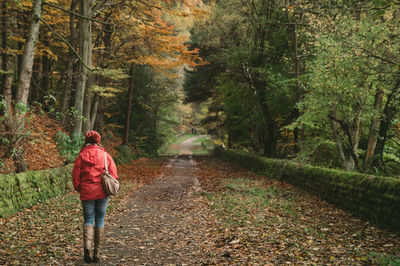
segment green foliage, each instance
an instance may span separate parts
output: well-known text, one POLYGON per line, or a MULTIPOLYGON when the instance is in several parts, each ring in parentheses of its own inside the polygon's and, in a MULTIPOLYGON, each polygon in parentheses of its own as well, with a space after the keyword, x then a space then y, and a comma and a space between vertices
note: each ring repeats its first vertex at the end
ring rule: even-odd
POLYGON ((119 80, 128 78, 129 76, 126 74, 124 69, 97 69, 92 73, 95 75, 100 76, 107 79, 110 79, 118 81, 119 80))
POLYGON ((161 146, 163 142, 160 136, 159 136, 153 132, 149 131, 145 131, 144 134, 144 142, 142 142, 139 146, 140 150, 141 149, 147 154, 152 156, 157 155, 157 152, 158 150, 161 146))
POLYGON ((95 85, 90 88, 90 90, 103 97, 110 98, 110 97, 114 97, 116 96, 115 94, 119 92, 121 92, 121 90, 116 88, 110 87, 103 87, 96 85, 95 85))
POLYGON ((131 162, 133 160, 138 158, 138 154, 130 147, 126 145, 121 145, 116 147, 118 153, 117 154, 114 158, 116 164, 118 165, 123 164, 127 164, 131 162))
MULTIPOLYGON (((397 119, 400 107, 396 85, 398 79, 399 45, 398 25, 399 19, 397 6, 389 1, 330 1, 322 3, 304 2, 286 6, 264 0, 254 1, 250 4, 235 0, 214 2, 210 7, 211 13, 207 19, 196 24, 192 31, 191 46, 200 49, 200 55, 210 64, 188 71, 184 86, 187 101, 202 101, 208 104, 208 116, 203 120, 208 132, 227 142, 232 147, 260 152, 264 147, 264 154, 283 156, 299 156, 298 160, 335 167, 339 164, 349 168, 356 166, 359 171, 371 171, 369 164, 363 165, 364 156, 368 147, 372 121, 377 118, 381 122, 375 154, 382 153, 383 159, 388 154, 399 154, 397 119), (343 153, 339 155, 330 148, 333 157, 320 162, 312 155, 320 143, 342 143, 343 153), (278 147, 290 147, 270 153, 265 148, 276 140, 278 147), (376 104, 376 97, 382 91, 382 104, 376 104), (336 133, 333 125, 339 125, 336 133), (354 158, 355 164, 350 161, 354 158)), ((372 160, 375 168, 379 170, 383 165, 376 156, 372 160)))
POLYGON ((64 158, 66 161, 66 163, 70 163, 74 162, 78 155, 81 149, 84 142, 84 138, 82 135, 78 136, 71 137, 65 133, 61 131, 56 133, 56 138, 57 146, 60 153, 64 158))
MULTIPOLYGON (((201 48, 200 53, 209 65, 201 66, 195 71, 188 71, 184 86, 187 101, 204 101, 212 97, 209 101, 209 115, 204 121, 205 125, 211 133, 223 139, 228 135, 229 144, 233 146, 256 150, 266 148, 263 142, 272 136, 266 133, 268 127, 278 136, 277 129, 270 123, 266 124, 266 120, 276 123, 280 120, 284 120, 292 111, 297 97, 294 90, 295 82, 289 71, 291 67, 284 63, 288 60, 290 36, 287 30, 274 26, 282 19, 286 19, 286 14, 273 3, 267 5, 267 1, 262 0, 254 1, 251 5, 235 0, 216 2, 209 19, 197 24, 192 31, 192 46, 201 48), (264 13, 268 9, 269 15, 264 13), (264 111, 269 108, 269 112, 264 111)), ((276 139, 270 140, 275 143, 276 139)))
POLYGON ((207 155, 211 154, 213 150, 215 145, 213 140, 209 137, 211 136, 202 136, 195 141, 194 144, 199 144, 192 147, 191 151, 196 155, 207 155))
POLYGON ((340 158, 337 149, 336 145, 334 142, 326 140, 323 138, 319 139, 316 137, 312 139, 311 138, 307 141, 303 142, 301 147, 302 151, 294 159, 294 161, 303 163, 307 163, 311 164, 315 166, 320 166, 328 168, 336 168, 340 169, 342 166, 340 158))
POLYGON ((211 138, 207 137, 204 137, 198 140, 201 144, 202 147, 210 151, 213 150, 214 146, 215 146, 213 140, 211 138))
POLYGON ((373 252, 371 252, 368 258, 370 263, 373 265, 392 266, 399 266, 400 264, 400 258, 399 256, 389 255, 373 252))
MULTIPOLYGON (((398 22, 395 10, 389 6, 381 9, 382 13, 371 14, 356 11, 352 8, 359 9, 358 4, 354 4, 351 8, 334 10, 332 15, 321 19, 318 23, 314 23, 312 27, 315 33, 311 36, 314 44, 312 51, 316 56, 307 59, 305 67, 308 72, 304 79, 306 94, 297 105, 302 114, 291 127, 304 127, 308 139, 305 143, 318 142, 322 139, 344 143, 344 156, 349 157, 351 152, 362 160, 361 154, 367 154, 356 149, 367 150, 372 118, 377 117, 383 120, 383 105, 376 105, 376 96, 378 92, 382 93, 383 103, 387 100, 397 79, 398 73, 398 67, 393 64, 389 63, 387 59, 398 61, 399 39, 397 27, 392 26, 398 22), (340 124, 339 132, 334 133, 331 125, 333 114, 337 117, 335 121, 340 124), (334 27, 329 29, 325 26, 329 23, 334 23, 334 27)), ((391 141, 382 143, 385 133, 381 126, 379 141, 377 152, 391 153, 391 141)), ((362 6, 369 7, 377 2, 365 1, 362 6)), ((397 122, 387 121, 385 126, 392 127, 397 122)), ((399 107, 389 107, 394 112, 398 113, 399 107)), ((375 159, 375 166, 380 168, 381 163, 375 159)), ((369 171, 360 166, 358 170, 369 171)), ((395 138, 396 134, 389 134, 395 138)), ((393 105, 398 106, 398 102, 393 105)))
MULTIPOLYGON (((174 130, 179 124, 180 110, 178 106, 180 103, 180 97, 177 91, 177 84, 175 79, 170 76, 176 74, 172 69, 161 73, 150 67, 141 65, 137 65, 134 69, 133 77, 134 91, 133 95, 129 136, 129 144, 142 150, 147 154, 154 156, 164 140, 175 134, 174 130)), ((124 111, 127 107, 127 91, 115 92, 116 96, 114 99, 116 104, 111 105, 109 110, 113 115, 106 118, 106 122, 120 125, 124 125, 126 115, 124 111)), ((120 127, 120 134, 123 134, 123 127, 120 127)), ((130 85, 126 84, 127 88, 130 85)))
POLYGON ((15 107, 16 114, 17 116, 26 114, 27 113, 29 109, 25 104, 19 102, 15 104, 14 109, 15 107))

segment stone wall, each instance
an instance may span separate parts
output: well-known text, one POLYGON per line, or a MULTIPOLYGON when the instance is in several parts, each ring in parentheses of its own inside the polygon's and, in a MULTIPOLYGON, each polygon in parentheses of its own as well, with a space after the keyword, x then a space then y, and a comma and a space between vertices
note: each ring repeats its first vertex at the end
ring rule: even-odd
POLYGON ((0 175, 0 217, 4 217, 16 212, 34 205, 49 198, 61 195, 73 189, 71 176, 73 164, 62 167, 40 171, 33 171, 15 174, 0 175))

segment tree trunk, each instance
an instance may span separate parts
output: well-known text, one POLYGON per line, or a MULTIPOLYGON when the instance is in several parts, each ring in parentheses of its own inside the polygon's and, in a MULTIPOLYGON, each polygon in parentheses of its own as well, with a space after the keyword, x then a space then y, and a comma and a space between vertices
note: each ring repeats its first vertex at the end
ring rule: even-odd
MULTIPOLYGON (((73 76, 74 63, 75 57, 73 50, 69 47, 69 53, 67 65, 65 73, 66 73, 66 78, 64 91, 64 95, 60 111, 62 116, 62 123, 65 127, 66 121, 66 113, 69 107, 72 90, 73 76)), ((76 42, 75 14, 70 13, 70 22, 69 26, 70 32, 70 37, 69 41, 72 46, 74 46, 76 42)), ((74 12, 78 3, 77 0, 72 0, 70 7, 70 11, 74 12)))
MULTIPOLYGON (((91 130, 91 124, 92 124, 91 120, 92 98, 92 93, 91 89, 93 81, 89 71, 88 71, 85 89, 85 99, 84 101, 85 103, 83 107, 83 115, 84 119, 83 126, 83 133, 87 132, 87 131, 91 130)), ((92 33, 91 35, 92 30, 91 23, 89 23, 89 41, 88 54, 87 61, 89 66, 92 66, 92 33)))
MULTIPOLYGON (((8 71, 8 65, 7 67, 8 57, 7 40, 8 36, 7 32, 7 28, 9 28, 7 20, 7 2, 3 0, 1 5, 2 11, 2 16, 1 20, 2 30, 1 34, 2 36, 2 45, 1 43, 2 51, 2 70, 4 71, 8 71)), ((2 75, 1 85, 0 89, 0 93, 3 94, 6 81, 7 75, 2 75)))
POLYGON ((356 111, 356 115, 353 122, 352 130, 353 131, 348 133, 349 142, 351 145, 351 154, 352 156, 357 170, 361 172, 362 170, 359 160, 358 155, 358 150, 361 133, 361 117, 362 109, 361 105, 359 105, 357 110, 356 111))
POLYGON ((40 67, 39 68, 40 62, 36 62, 33 66, 32 76, 31 80, 30 89, 29 102, 31 103, 37 101, 38 101, 39 95, 39 91, 40 89, 38 83, 39 79, 40 67))
MULTIPOLYGON (((75 114, 73 126, 72 131, 72 136, 80 136, 82 129, 82 120, 84 96, 85 91, 86 87, 87 75, 88 71, 85 66, 88 62, 89 48, 91 44, 90 41, 90 21, 84 18, 80 18, 80 53, 81 59, 85 62, 80 62, 79 69, 80 76, 77 83, 77 88, 75 93, 74 106, 76 114, 75 114)), ((90 13, 89 1, 85 0, 80 0, 80 16, 88 17, 90 13)))
POLYGON ((62 103, 60 109, 62 124, 65 125, 66 115, 69 105, 71 97, 72 90, 73 72, 73 63, 74 59, 69 52, 69 56, 67 64, 66 75, 65 85, 64 90, 62 103))
MULTIPOLYGON (((276 122, 274 120, 268 106, 267 99, 266 90, 268 86, 267 82, 263 78, 260 74, 254 74, 254 84, 255 90, 257 94, 258 99, 266 124, 264 140, 264 156, 273 157, 276 155, 276 151, 277 141, 278 135, 276 122)), ((264 67, 266 58, 265 51, 265 37, 266 33, 265 28, 261 25, 257 25, 256 32, 254 36, 254 42, 256 45, 256 53, 257 55, 252 67, 257 68, 264 67)), ((262 1, 261 8, 262 12, 267 9, 265 16, 268 17, 268 6, 271 4, 276 4, 269 1, 262 1)), ((259 13, 255 10, 257 17, 259 13)))
POLYGON ((130 71, 129 85, 128 94, 128 104, 126 114, 125 125, 124 136, 123 140, 122 145, 128 145, 129 137, 130 124, 132 107, 132 103, 134 86, 134 76, 133 78, 134 72, 134 66, 135 65, 131 64, 130 71))
POLYGON ((35 0, 34 4, 31 24, 27 39, 25 44, 21 69, 17 90, 16 103, 26 106, 29 93, 29 89, 30 81, 32 74, 32 66, 33 68, 35 50, 39 32, 40 21, 42 10, 42 0, 35 0))
POLYGON ((97 111, 96 119, 94 122, 94 129, 100 133, 101 134, 103 133, 104 123, 104 103, 105 99, 103 97, 99 97, 99 101, 97 111))
MULTIPOLYGON (((298 53, 298 43, 297 28, 297 24, 293 25, 294 45, 294 60, 295 64, 296 86, 296 90, 297 102, 300 102, 302 97, 302 93, 300 81, 300 63, 298 53)), ((300 146, 299 142, 303 139, 304 139, 304 129, 302 128, 295 128, 294 137, 295 145, 294 149, 296 153, 300 152, 300 146)), ((296 118, 300 116, 301 115, 297 107, 295 107, 297 111, 296 112, 296 118)))
POLYGON ((90 129, 91 131, 94 127, 97 116, 99 102, 100 100, 100 96, 96 94, 94 98, 94 102, 92 106, 91 115, 91 120, 90 118, 91 123, 90 125, 90 129))
POLYGON ((364 162, 364 170, 368 170, 370 168, 371 164, 371 159, 372 159, 374 155, 375 149, 377 143, 377 139, 379 124, 380 118, 379 120, 382 103, 383 95, 383 90, 379 89, 376 92, 374 105, 374 109, 375 113, 372 118, 369 134, 369 138, 367 150, 364 162))
POLYGON ((392 106, 392 102, 394 101, 395 102, 396 95, 397 95, 400 88, 400 78, 398 78, 394 86, 388 96, 386 101, 385 106, 383 109, 383 115, 379 128, 379 136, 377 144, 377 151, 380 155, 381 162, 383 165, 384 161, 383 162, 384 146, 385 148, 388 133, 392 125, 394 117, 397 112, 398 108, 392 106))
MULTIPOLYGON (((40 100, 45 92, 46 95, 49 91, 49 87, 50 81, 49 83, 50 71, 50 61, 47 52, 44 52, 42 56, 42 61, 41 82, 40 86, 42 93, 39 97, 40 100)), ((46 47, 49 47, 49 43, 47 34, 45 34, 46 37, 44 38, 43 43, 46 47)))
MULTIPOLYGON (((12 105, 8 110, 11 116, 14 112, 14 119, 6 120, 7 125, 13 130, 15 129, 14 135, 10 137, 15 141, 15 145, 13 159, 18 172, 23 172, 27 170, 27 166, 24 157, 24 151, 20 144, 20 142, 24 136, 25 126, 25 114, 29 92, 29 88, 34 60, 35 50, 39 32, 40 20, 42 12, 42 0, 35 0, 32 12, 31 24, 25 44, 20 75, 16 95, 14 110, 12 110, 12 105)), ((11 95, 6 97, 12 97, 11 95)))
MULTIPOLYGON (((92 96, 91 93, 87 87, 86 90, 84 97, 83 113, 82 132, 84 134, 88 131, 90 130, 91 121, 90 120, 92 96)), ((89 85, 89 82, 87 82, 87 85, 89 85)))
POLYGON ((155 135, 157 135, 158 125, 157 120, 158 122, 158 117, 159 107, 156 103, 156 106, 155 106, 153 111, 154 115, 154 123, 153 121, 154 131, 155 135))
POLYGON ((5 76, 4 91, 3 97, 6 103, 5 110, 5 125, 7 132, 8 145, 5 150, 3 154, 2 159, 8 158, 12 154, 13 161, 17 172, 25 172, 27 169, 27 165, 24 159, 24 152, 23 148, 19 147, 21 139, 23 135, 18 132, 20 131, 19 124, 19 120, 15 119, 14 108, 12 98, 12 93, 11 88, 13 75, 10 73, 5 76))
MULTIPOLYGON (((11 72, 5 75, 5 77, 3 90, 3 94, 6 105, 5 108, 5 119, 7 125, 13 121, 14 113, 13 103, 12 96, 12 89, 11 91, 12 84, 12 80, 13 76, 11 72)), ((8 62, 7 62, 5 71, 8 72, 9 68, 8 66, 8 62)))
MULTIPOLYGON (((300 63, 298 53, 298 39, 296 19, 295 18, 295 23, 293 23, 292 28, 291 26, 293 33, 293 52, 294 68, 296 80, 296 83, 295 90, 297 98, 297 102, 300 102, 302 96, 300 80, 300 63)), ((299 143, 301 139, 304 139, 304 130, 296 127, 294 130, 294 152, 296 153, 300 152, 300 145, 299 143)), ((289 11, 289 9, 286 9, 286 15, 288 23, 292 23, 291 18, 289 11)), ((295 107, 295 118, 299 117, 300 113, 297 107, 295 107)), ((289 6, 290 4, 288 0, 286 0, 285 3, 286 6, 289 6)), ((295 1, 296 3, 297 5, 297 1, 295 1)))
MULTIPOLYGON (((19 76, 21 72, 23 59, 23 55, 19 53, 17 56, 17 65, 16 69, 17 69, 14 74, 15 78, 14 79, 18 81, 19 80, 19 76)), ((18 32, 22 34, 23 33, 25 29, 23 28, 27 25, 24 24, 29 24, 27 23, 29 22, 24 20, 18 23, 17 24, 17 28, 18 32)), ((19 40, 17 43, 17 47, 18 51, 20 51, 22 50, 24 46, 24 42, 19 40)))
POLYGON ((350 155, 348 159, 347 159, 345 154, 343 142, 340 136, 340 125, 334 120, 338 118, 337 117, 336 110, 336 106, 334 106, 330 112, 331 120, 330 118, 332 134, 334 138, 338 152, 342 162, 342 167, 347 170, 351 170, 354 169, 354 161, 350 155))
POLYGON ((257 95, 261 108, 266 124, 266 126, 264 134, 264 156, 273 157, 276 155, 277 137, 277 133, 276 124, 271 115, 268 105, 266 101, 266 94, 264 88, 258 88, 257 90, 256 88, 257 94, 257 95))

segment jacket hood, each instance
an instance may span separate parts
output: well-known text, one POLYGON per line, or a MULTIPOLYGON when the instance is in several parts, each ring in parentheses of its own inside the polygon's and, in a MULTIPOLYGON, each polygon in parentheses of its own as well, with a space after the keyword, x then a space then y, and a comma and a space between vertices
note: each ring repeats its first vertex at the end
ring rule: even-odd
POLYGON ((80 155, 81 159, 87 163, 92 165, 99 164, 101 165, 101 163, 104 159, 103 158, 104 155, 102 154, 105 152, 104 148, 101 147, 96 145, 88 145, 81 150, 80 155))

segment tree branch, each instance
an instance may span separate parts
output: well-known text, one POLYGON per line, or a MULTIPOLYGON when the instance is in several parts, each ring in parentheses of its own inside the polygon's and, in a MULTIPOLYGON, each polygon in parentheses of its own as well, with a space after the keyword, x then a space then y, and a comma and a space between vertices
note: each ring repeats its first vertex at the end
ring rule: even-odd
POLYGON ((69 14, 71 14, 84 19, 89 20, 105 25, 112 25, 114 28, 114 24, 101 21, 96 19, 81 15, 80 14, 66 9, 48 2, 43 2, 43 5, 47 5, 63 11, 69 14))
POLYGON ((42 18, 39 19, 48 27, 50 31, 54 34, 63 42, 69 47, 83 64, 89 71, 101 70, 98 68, 92 68, 87 65, 82 58, 76 51, 69 42, 64 39, 61 35, 54 31, 54 29, 42 18))
POLYGON ((98 10, 102 8, 103 6, 108 0, 104 0, 100 3, 99 3, 92 8, 91 15, 96 15, 98 10))
POLYGON ((348 130, 349 128, 350 127, 341 120, 330 114, 328 114, 328 118, 329 118, 338 123, 344 128, 342 129, 348 130))
POLYGON ((377 59, 379 59, 385 62, 398 66, 400 64, 396 62, 390 60, 376 55, 371 52, 373 51, 370 51, 362 47, 359 47, 360 49, 368 54, 373 57, 377 59))

